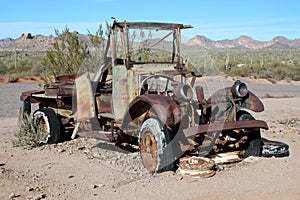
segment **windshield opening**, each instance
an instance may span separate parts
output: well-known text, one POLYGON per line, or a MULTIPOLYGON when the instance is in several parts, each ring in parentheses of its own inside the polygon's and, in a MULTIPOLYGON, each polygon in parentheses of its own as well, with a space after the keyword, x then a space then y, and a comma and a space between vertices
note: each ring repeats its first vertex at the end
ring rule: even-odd
POLYGON ((144 29, 128 29, 128 35, 127 39, 128 45, 127 49, 129 57, 130 57, 130 61, 137 62, 174 62, 175 48, 175 42, 176 30, 156 30, 144 29))

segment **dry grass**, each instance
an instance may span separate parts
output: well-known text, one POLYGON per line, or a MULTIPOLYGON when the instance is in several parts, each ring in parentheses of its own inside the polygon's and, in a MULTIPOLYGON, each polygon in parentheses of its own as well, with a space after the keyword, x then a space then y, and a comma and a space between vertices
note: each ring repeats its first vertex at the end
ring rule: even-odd
POLYGON ((39 146, 43 143, 40 141, 44 141, 48 134, 43 130, 36 127, 34 122, 32 118, 26 115, 25 116, 24 118, 17 129, 14 134, 15 138, 13 140, 13 145, 15 146, 22 147, 25 149, 31 149, 35 147, 39 146))

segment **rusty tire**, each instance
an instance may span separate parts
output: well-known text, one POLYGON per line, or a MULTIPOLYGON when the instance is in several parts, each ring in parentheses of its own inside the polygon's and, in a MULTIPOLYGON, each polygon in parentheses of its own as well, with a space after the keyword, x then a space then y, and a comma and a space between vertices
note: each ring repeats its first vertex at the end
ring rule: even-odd
POLYGON ((143 164, 147 170, 151 173, 158 173, 171 170, 174 168, 174 160, 172 146, 168 143, 170 143, 170 138, 169 133, 167 127, 162 124, 158 119, 154 118, 150 118, 145 120, 140 130, 139 137, 139 142, 141 157, 143 164))
MULTIPOLYGON (((252 129, 244 129, 244 132, 245 134, 248 138, 247 146, 244 153, 243 158, 246 158, 250 156, 261 156, 262 154, 262 143, 260 129, 258 128, 254 128, 252 129)), ((240 111, 238 114, 238 120, 255 120, 255 118, 249 113, 245 111, 240 111)))
POLYGON ((43 109, 39 109, 33 113, 33 119, 36 127, 38 130, 38 128, 43 130, 47 132, 47 136, 42 140, 39 142, 44 143, 51 144, 56 143, 59 141, 60 135, 60 123, 55 113, 52 109, 48 108, 41 108, 43 109))

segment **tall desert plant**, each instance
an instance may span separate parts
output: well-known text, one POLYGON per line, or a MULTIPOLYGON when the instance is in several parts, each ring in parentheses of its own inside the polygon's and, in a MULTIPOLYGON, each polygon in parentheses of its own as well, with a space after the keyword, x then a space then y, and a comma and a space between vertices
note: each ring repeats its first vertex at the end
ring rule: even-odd
POLYGON ((79 40, 78 33, 74 32, 70 32, 69 28, 67 26, 64 31, 60 32, 59 30, 55 29, 56 36, 55 41, 53 44, 52 49, 48 50, 44 59, 44 63, 45 67, 51 71, 53 76, 65 75, 69 75, 74 74, 78 72, 82 66, 82 64, 86 58, 89 54, 88 45, 83 41, 79 40))

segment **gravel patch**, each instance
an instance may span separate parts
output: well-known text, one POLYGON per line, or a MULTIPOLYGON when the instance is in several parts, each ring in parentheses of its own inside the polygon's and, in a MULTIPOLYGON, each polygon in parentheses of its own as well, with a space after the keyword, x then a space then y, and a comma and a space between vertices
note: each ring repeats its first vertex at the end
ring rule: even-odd
MULTIPOLYGON (((138 147, 125 146, 119 147, 113 143, 92 139, 82 138, 78 138, 73 140, 48 146, 54 148, 57 153, 62 154, 69 154, 69 155, 80 152, 84 154, 89 159, 97 159, 105 166, 124 173, 129 174, 135 174, 139 175, 148 174, 146 170, 143 165, 138 148, 138 147)), ((41 149, 45 149, 45 146, 42 146, 41 149)))
POLYGON ((19 110, 20 104, 21 106, 20 96, 22 92, 30 90, 35 90, 40 89, 42 88, 38 86, 38 83, 12 83, 8 84, 0 84, 0 92, 1 96, 0 101, 0 118, 18 117, 19 110))

